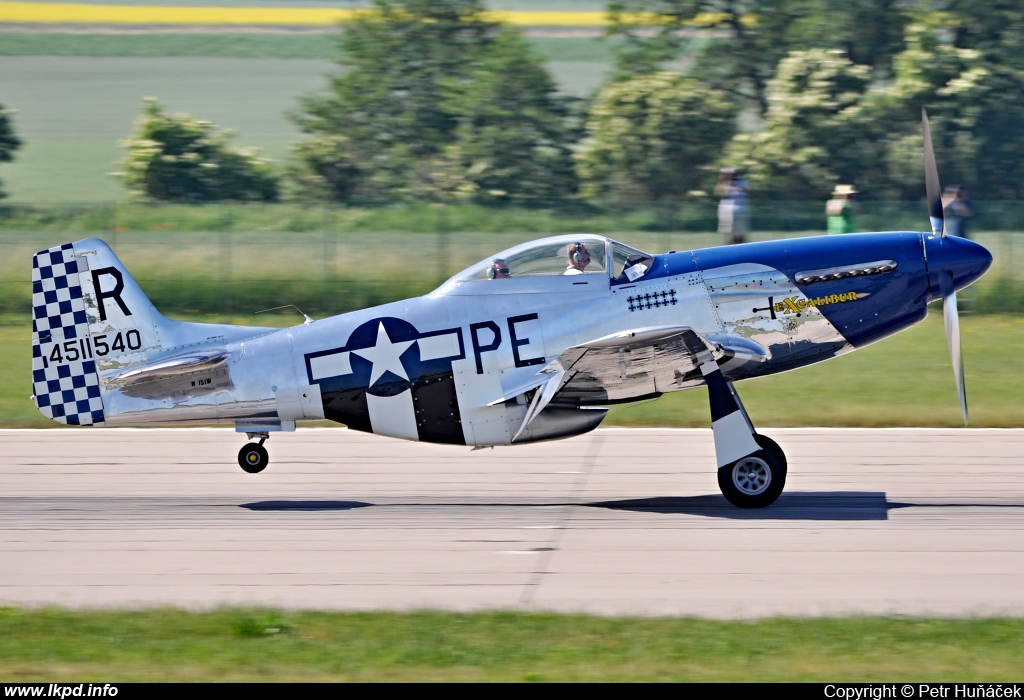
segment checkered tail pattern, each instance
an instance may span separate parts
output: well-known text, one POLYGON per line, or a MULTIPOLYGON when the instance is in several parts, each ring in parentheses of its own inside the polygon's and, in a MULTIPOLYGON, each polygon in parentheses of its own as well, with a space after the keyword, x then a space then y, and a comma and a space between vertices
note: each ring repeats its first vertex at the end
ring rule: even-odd
POLYGON ((32 360, 34 400, 42 413, 53 420, 71 425, 94 425, 104 422, 104 413, 96 365, 92 355, 88 324, 78 270, 85 271, 85 264, 75 257, 73 245, 69 243, 37 253, 33 259, 32 279, 33 291, 33 355, 32 360))

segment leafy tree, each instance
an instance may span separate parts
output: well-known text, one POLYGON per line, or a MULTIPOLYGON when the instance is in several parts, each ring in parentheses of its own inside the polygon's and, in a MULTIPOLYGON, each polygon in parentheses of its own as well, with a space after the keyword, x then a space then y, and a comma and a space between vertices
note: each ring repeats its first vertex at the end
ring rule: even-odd
POLYGON ((919 199, 922 193, 921 107, 928 109, 943 182, 967 184, 978 198, 1018 198, 1024 195, 1024 51, 1024 7, 1016 0, 857 0, 843 3, 814 0, 616 0, 610 4, 611 34, 623 37, 619 58, 619 79, 651 72, 688 50, 697 52, 689 73, 706 84, 732 90, 761 112, 762 132, 737 135, 722 164, 743 167, 749 172, 754 195, 790 199, 824 198, 837 182, 854 183, 866 198, 919 199))
MULTIPOLYGON (((908 29, 906 51, 896 58, 895 80, 888 91, 887 121, 905 134, 901 143, 894 143, 893 157, 919 143, 920 107, 925 106, 929 112, 942 180, 970 185, 976 197, 1016 199, 1024 195, 1024 64, 1019 47, 1024 38, 1024 10, 1019 3, 995 2, 983 5, 962 0, 943 4, 946 11, 926 15, 908 29)), ((893 170, 893 185, 902 196, 915 189, 900 179, 893 170)))
POLYGON ((346 200, 355 193, 362 174, 355 161, 354 150, 349 137, 326 134, 322 134, 294 145, 293 153, 295 157, 288 169, 288 174, 297 185, 299 197, 309 199, 346 200))
POLYGON ((224 200, 259 201, 275 201, 279 193, 278 179, 269 160, 258 156, 254 151, 234 148, 229 145, 230 134, 218 133, 210 122, 199 120, 183 114, 169 116, 155 99, 147 98, 143 103, 143 113, 131 138, 122 143, 129 152, 120 164, 124 171, 115 175, 136 194, 165 201, 202 202, 224 200))
MULTIPOLYGON (((9 162, 13 160, 14 156, 14 151, 18 149, 22 143, 19 138, 15 135, 10 117, 12 110, 6 110, 0 104, 0 162, 9 162)), ((0 200, 6 196, 4 192, 0 188, 0 200)))
POLYGON ((849 0, 839 3, 829 0, 614 0, 609 3, 610 35, 624 39, 617 58, 619 78, 660 69, 667 62, 677 59, 687 47, 697 45, 696 57, 690 73, 718 89, 729 91, 755 107, 762 117, 769 111, 768 85, 780 60, 790 51, 817 48, 842 50, 857 63, 870 66, 877 75, 888 75, 893 57, 902 49, 902 31, 908 20, 906 3, 899 0, 849 0))
POLYGON ((576 184, 570 148, 576 136, 569 103, 556 95, 555 84, 518 30, 483 20, 480 0, 376 0, 375 12, 347 25, 340 38, 342 72, 332 77, 328 93, 304 99, 297 122, 313 139, 297 147, 295 172, 305 192, 343 199, 353 196, 439 200, 497 201, 555 199, 574 193, 576 184), (345 163, 344 167, 325 167, 332 163, 345 163))
POLYGON ((761 133, 738 135, 730 146, 725 162, 749 169, 754 195, 788 199, 824 198, 836 182, 854 183, 866 199, 919 199, 923 192, 921 107, 927 107, 943 182, 969 185, 976 197, 1016 199, 1024 195, 1024 72, 1001 59, 990 43, 982 49, 957 47, 960 21, 947 15, 930 15, 931 21, 912 24, 906 30, 906 49, 895 58, 892 83, 870 89, 870 68, 853 64, 843 53, 818 50, 792 53, 782 61, 769 87, 773 98, 761 133))
POLYGON ((736 107, 723 94, 681 74, 663 71, 638 76, 629 80, 608 85, 600 92, 590 113, 586 128, 591 140, 578 155, 584 195, 594 198, 606 196, 644 201, 653 201, 678 198, 699 187, 707 177, 705 167, 716 159, 735 131, 736 107))
POLYGON ((769 85, 773 98, 764 121, 764 130, 758 133, 738 135, 730 146, 724 161, 748 172, 753 195, 785 199, 824 199, 837 182, 857 183, 858 189, 869 194, 883 187, 885 179, 885 144, 880 139, 877 109, 870 108, 867 91, 870 83, 870 68, 853 64, 840 50, 793 51, 780 62, 776 75, 769 85))

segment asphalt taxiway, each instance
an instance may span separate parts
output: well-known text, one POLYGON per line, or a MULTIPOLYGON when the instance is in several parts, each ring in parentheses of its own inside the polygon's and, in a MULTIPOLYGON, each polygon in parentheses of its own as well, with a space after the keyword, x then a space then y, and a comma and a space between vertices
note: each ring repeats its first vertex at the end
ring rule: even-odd
POLYGON ((769 509, 748 511, 731 507, 717 492, 710 430, 603 430, 560 442, 482 450, 396 441, 342 429, 309 429, 270 438, 270 467, 259 475, 243 474, 235 459, 243 438, 229 429, 75 430, 0 430, 0 605, 102 607, 261 605, 321 609, 506 609, 725 617, 852 614, 1023 615, 1024 602, 1024 430, 867 430, 765 429, 789 454, 787 492, 769 509))

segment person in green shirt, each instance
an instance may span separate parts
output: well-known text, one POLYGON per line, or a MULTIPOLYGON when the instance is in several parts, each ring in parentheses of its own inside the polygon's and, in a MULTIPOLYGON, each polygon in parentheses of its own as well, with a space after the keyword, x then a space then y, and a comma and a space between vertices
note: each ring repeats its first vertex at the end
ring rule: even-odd
POLYGON ((856 207, 854 199, 857 192, 852 185, 839 184, 834 189, 832 197, 826 204, 827 226, 827 233, 849 233, 855 230, 854 216, 856 207))

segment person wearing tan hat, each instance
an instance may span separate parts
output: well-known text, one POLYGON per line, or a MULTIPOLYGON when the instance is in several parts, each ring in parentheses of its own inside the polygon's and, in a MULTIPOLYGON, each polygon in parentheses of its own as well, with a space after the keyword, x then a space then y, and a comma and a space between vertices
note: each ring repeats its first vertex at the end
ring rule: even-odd
POLYGON ((849 233, 855 231, 854 219, 855 207, 854 196, 857 192, 853 185, 839 184, 834 189, 832 197, 826 204, 827 226, 827 233, 849 233))

